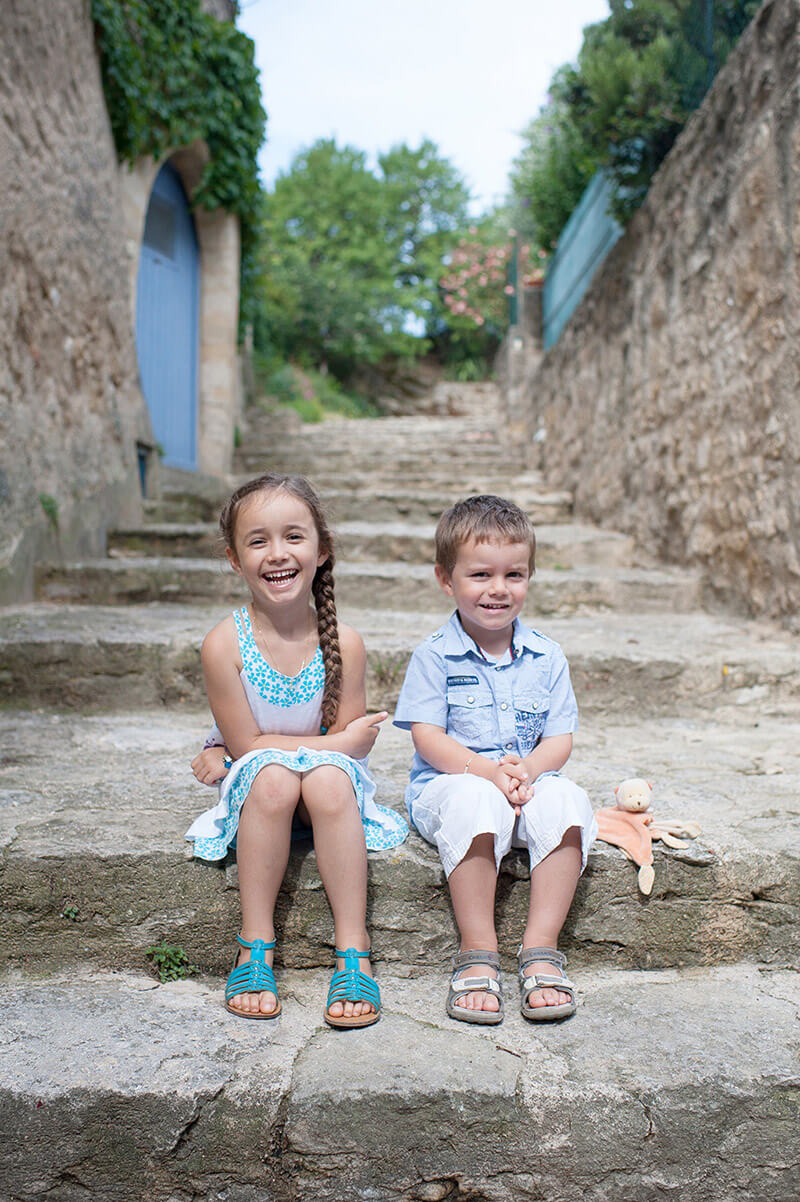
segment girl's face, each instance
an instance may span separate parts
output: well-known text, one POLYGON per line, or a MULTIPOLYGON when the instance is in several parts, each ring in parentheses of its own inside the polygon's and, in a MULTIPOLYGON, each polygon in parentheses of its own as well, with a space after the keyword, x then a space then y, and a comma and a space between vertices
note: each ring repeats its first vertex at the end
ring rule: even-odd
POLYGON ((241 502, 236 517, 234 531, 234 547, 227 550, 228 559, 235 571, 242 576, 250 589, 254 601, 268 605, 288 603, 302 598, 307 604, 316 570, 328 557, 328 551, 320 546, 319 537, 312 513, 304 502, 282 488, 273 491, 256 493, 241 502))

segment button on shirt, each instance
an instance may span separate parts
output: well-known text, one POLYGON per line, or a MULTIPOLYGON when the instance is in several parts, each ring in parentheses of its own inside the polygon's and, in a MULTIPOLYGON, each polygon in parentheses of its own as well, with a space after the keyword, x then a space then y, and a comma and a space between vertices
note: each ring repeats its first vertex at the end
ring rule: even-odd
MULTIPOLYGON (((558 644, 515 620, 509 660, 498 663, 486 658, 462 627, 457 611, 444 626, 426 639, 412 654, 398 702, 393 724, 407 730, 415 722, 439 726, 470 751, 498 760, 509 751, 524 757, 532 751, 541 738, 575 732, 577 725, 577 707, 570 680, 567 659, 558 644)), ((406 798, 408 811, 426 783, 439 773, 415 751, 406 798)))

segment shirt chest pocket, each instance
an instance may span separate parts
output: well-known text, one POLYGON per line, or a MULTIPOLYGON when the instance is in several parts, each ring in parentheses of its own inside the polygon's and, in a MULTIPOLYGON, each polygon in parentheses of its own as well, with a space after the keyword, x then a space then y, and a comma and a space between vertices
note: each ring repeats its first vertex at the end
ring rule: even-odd
POLYGON ((471 685, 447 689, 448 717, 447 733, 463 743, 489 746, 495 742, 495 726, 494 701, 491 690, 471 685))
POLYGON ((549 695, 542 693, 524 693, 514 697, 516 731, 521 753, 526 754, 532 750, 542 736, 549 712, 550 704, 549 695))

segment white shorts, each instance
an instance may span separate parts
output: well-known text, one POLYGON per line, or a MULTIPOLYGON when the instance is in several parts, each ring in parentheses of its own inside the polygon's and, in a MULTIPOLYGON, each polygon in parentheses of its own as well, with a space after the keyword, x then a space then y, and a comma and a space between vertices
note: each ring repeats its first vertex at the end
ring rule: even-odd
POLYGON ((447 877, 464 857, 476 835, 493 833, 496 868, 511 847, 528 847, 531 870, 561 843, 568 829, 579 826, 581 832, 582 858, 581 871, 585 868, 588 852, 597 835, 597 824, 586 792, 567 778, 558 774, 548 773, 536 778, 532 800, 523 805, 519 818, 500 789, 490 781, 470 774, 441 774, 428 782, 413 803, 413 824, 425 840, 436 846, 447 877))

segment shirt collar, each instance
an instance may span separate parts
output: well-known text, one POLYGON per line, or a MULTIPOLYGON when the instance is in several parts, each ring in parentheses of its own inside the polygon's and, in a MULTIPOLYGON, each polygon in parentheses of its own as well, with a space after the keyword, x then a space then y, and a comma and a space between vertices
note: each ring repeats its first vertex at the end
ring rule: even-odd
MULTIPOLYGON (((480 660, 484 658, 470 636, 465 632, 456 610, 442 629, 443 638, 442 647, 442 654, 449 658, 457 658, 469 655, 480 660)), ((518 658, 526 649, 537 655, 545 654, 547 648, 547 640, 526 626, 517 618, 514 623, 512 642, 513 657, 518 658)))

